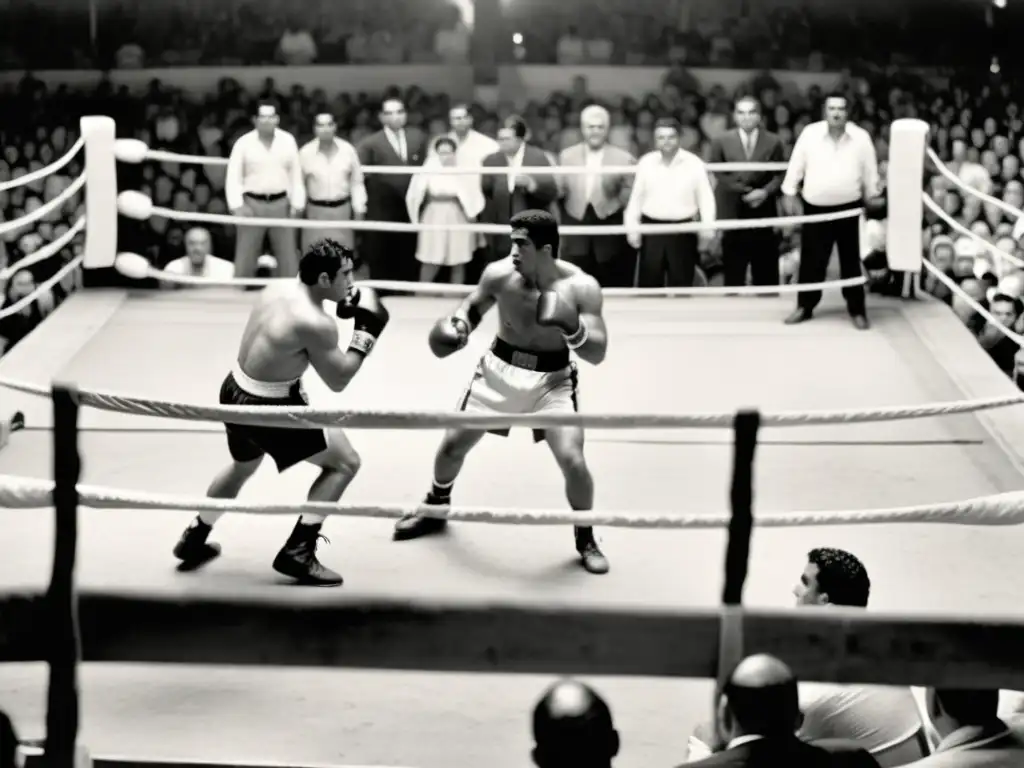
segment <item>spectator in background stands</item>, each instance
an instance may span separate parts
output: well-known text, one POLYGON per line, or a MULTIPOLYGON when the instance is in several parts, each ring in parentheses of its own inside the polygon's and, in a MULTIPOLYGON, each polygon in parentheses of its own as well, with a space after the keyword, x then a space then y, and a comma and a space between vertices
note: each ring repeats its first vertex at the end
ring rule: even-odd
MULTIPOLYGON (((164 267, 165 272, 176 275, 207 278, 220 281, 231 280, 235 275, 235 268, 232 262, 217 257, 212 254, 212 241, 209 231, 202 227, 194 227, 184 234, 184 244, 186 255, 173 260, 164 267)), ((167 282, 161 284, 161 288, 177 288, 178 284, 167 282)))
MULTIPOLYGON (((315 116, 313 125, 315 137, 298 151, 306 192, 306 218, 313 220, 363 220, 367 207, 367 193, 358 153, 353 145, 337 136, 337 122, 332 114, 322 113, 315 116)), ((301 250, 303 254, 316 240, 331 239, 353 249, 356 241, 352 229, 335 227, 320 229, 305 228, 300 231, 301 250)))
POLYGON ((11 310, 20 304, 37 289, 36 281, 30 270, 24 269, 15 273, 7 285, 3 303, 0 307, 0 355, 8 352, 32 331, 45 317, 52 308, 52 298, 47 301, 30 300, 12 312, 11 310))
POLYGON ((715 198, 706 167, 701 158, 679 147, 679 125, 673 118, 660 118, 654 126, 654 140, 657 148, 639 159, 632 190, 624 215, 629 245, 639 250, 638 287, 665 287, 686 287, 693 286, 699 259, 699 238, 697 233, 641 235, 637 230, 641 224, 675 224, 695 222, 712 223, 716 220, 715 198))
POLYGON ((548 688, 534 709, 532 720, 534 744, 532 759, 537 768, 610 768, 620 749, 620 738, 614 726, 610 708, 603 698, 589 686, 573 680, 562 680, 548 688))
MULTIPOLYGON (((254 129, 242 135, 234 144, 228 161, 225 190, 228 206, 234 216, 282 219, 301 215, 307 203, 298 148, 293 135, 279 128, 280 117, 274 104, 260 101, 254 119, 254 129)), ((291 277, 298 274, 298 259, 295 230, 289 227, 271 227, 239 225, 236 230, 235 270, 238 277, 252 277, 255 273, 257 260, 262 253, 263 238, 268 237, 282 277, 291 277)))
POLYGON ((316 62, 318 51, 317 46, 310 31, 305 28, 298 14, 293 14, 289 19, 286 27, 278 44, 277 54, 280 61, 288 66, 306 66, 316 62))
MULTIPOLYGON (((753 286, 779 285, 779 243, 776 231, 772 226, 754 229, 725 231, 721 233, 721 243, 725 286, 746 286, 748 268, 753 286)), ((710 159, 711 163, 742 162, 782 162, 784 158, 783 147, 777 135, 761 127, 761 106, 755 98, 747 96, 736 100, 733 116, 736 127, 715 139, 711 144, 710 159)), ((753 219, 775 217, 778 212, 779 191, 784 175, 780 172, 757 171, 716 173, 716 198, 718 215, 725 219, 753 219)))
MULTIPOLYGON (((408 117, 405 103, 397 98, 388 98, 382 104, 379 116, 382 129, 364 139, 357 147, 359 159, 363 166, 417 166, 423 163, 426 153, 426 138, 420 130, 407 128, 408 117)), ((362 236, 361 258, 368 266, 372 277, 376 279, 414 281, 419 276, 416 259, 417 233, 367 231, 362 236)), ((370 174, 366 181, 367 199, 367 218, 374 221, 401 223, 409 223, 406 197, 411 180, 411 174, 370 174)))
MULTIPOLYGON (((584 141, 562 150, 558 160, 559 166, 587 168, 587 174, 559 176, 562 201, 562 224, 589 226, 622 226, 624 209, 633 187, 633 175, 604 173, 601 169, 606 166, 621 167, 635 165, 636 159, 626 151, 608 143, 611 116, 603 106, 589 105, 580 114, 580 125, 584 141)), ((586 272, 595 277, 603 287, 627 287, 633 284, 636 266, 636 254, 620 235, 565 236, 561 248, 563 258, 578 265, 586 272)))
MULTIPOLYGON (((1014 362, 1019 346, 1014 340, 1006 335, 1001 328, 995 326, 990 322, 986 322, 979 336, 979 342, 1000 369, 1009 376, 1013 375, 1014 362)), ((1024 311, 1024 304, 1020 298, 996 292, 989 302, 989 311, 997 322, 1005 329, 1014 330, 1024 311)))

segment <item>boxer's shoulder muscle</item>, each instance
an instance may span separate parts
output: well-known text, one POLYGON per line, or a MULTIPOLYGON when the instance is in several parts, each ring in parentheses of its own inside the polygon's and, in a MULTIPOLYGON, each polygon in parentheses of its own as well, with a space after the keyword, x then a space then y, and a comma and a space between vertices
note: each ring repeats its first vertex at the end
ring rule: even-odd
POLYGON ((479 287, 482 293, 496 295, 509 287, 512 279, 517 273, 510 257, 505 258, 488 264, 483 270, 479 283, 479 287))

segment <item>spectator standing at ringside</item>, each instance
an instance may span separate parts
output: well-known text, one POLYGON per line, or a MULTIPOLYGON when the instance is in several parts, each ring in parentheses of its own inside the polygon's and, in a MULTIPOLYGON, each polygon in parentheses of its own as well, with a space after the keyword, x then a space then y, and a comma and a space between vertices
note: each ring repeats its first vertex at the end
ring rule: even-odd
MULTIPOLYGON (((632 166, 637 161, 626 151, 609 144, 610 115, 604 107, 592 104, 583 110, 579 119, 584 141, 562 150, 558 164, 567 167, 584 167, 588 171, 583 175, 564 175, 560 187, 564 224, 590 226, 622 226, 623 213, 634 183, 631 175, 602 173, 603 166, 632 166)), ((621 235, 578 235, 565 237, 561 249, 565 259, 576 264, 593 276, 605 287, 627 287, 632 285, 635 271, 635 255, 621 235)))
MULTIPOLYGON (((337 126, 334 116, 323 112, 314 118, 314 130, 316 137, 301 148, 299 154, 307 197, 306 218, 312 220, 341 220, 362 219, 366 213, 367 194, 360 162, 354 145, 336 136, 337 126)), ((352 228, 301 229, 301 249, 303 253, 317 240, 332 239, 350 248, 354 248, 354 236, 352 228)))
MULTIPOLYGON (((225 183, 225 195, 228 207, 234 216, 281 219, 300 216, 306 205, 306 198, 297 143, 292 135, 278 127, 280 119, 276 107, 270 102, 261 102, 257 108, 254 129, 238 138, 230 152, 225 183)), ((237 277, 254 277, 265 236, 269 238, 273 254, 277 261, 280 276, 291 277, 298 274, 298 259, 295 230, 289 227, 236 226, 235 273, 237 277)))
MULTIPOLYGON (((779 285, 779 239, 774 227, 723 231, 721 237, 724 280, 726 286, 746 286, 748 268, 752 284, 756 286, 779 285)), ((761 163, 784 161, 784 151, 779 137, 761 126, 761 106, 755 98, 747 96, 737 100, 734 107, 735 128, 714 139, 711 145, 710 163, 754 162, 761 163)), ((717 173, 716 199, 718 215, 724 219, 759 219, 776 217, 783 174, 776 171, 743 171, 717 173)))
MULTIPOLYGON (((499 151, 499 146, 497 141, 474 129, 474 119, 468 104, 456 103, 449 108, 449 135, 456 143, 455 161, 457 166, 462 168, 481 167, 487 157, 499 151)), ((467 283, 476 283, 487 260, 487 238, 478 232, 474 237, 474 248, 473 259, 467 267, 467 283)), ((477 174, 459 174, 456 178, 468 197, 481 195, 481 176, 477 174)))
MULTIPOLYGON (((836 213, 860 207, 876 198, 880 189, 878 163, 872 138, 864 129, 848 122, 848 102, 843 94, 831 94, 824 100, 824 120, 807 125, 797 139, 782 186, 787 212, 795 216, 799 211, 797 195, 802 199, 804 213, 808 215, 836 213)), ((838 251, 841 278, 856 278, 862 276, 859 217, 848 217, 835 220, 801 225, 799 283, 818 283, 824 281, 834 247, 838 251)), ((866 313, 865 291, 862 284, 841 289, 853 324, 862 331, 870 328, 866 313)), ((797 308, 786 320, 787 325, 809 321, 822 296, 820 289, 798 292, 797 308)))
MULTIPOLYGON (((383 103, 379 115, 383 128, 360 142, 357 148, 359 159, 363 166, 420 166, 426 155, 426 138, 420 130, 406 128, 407 114, 405 104, 398 98, 388 98, 383 103)), ((361 257, 375 279, 415 281, 418 276, 418 264, 415 257, 417 249, 417 233, 366 231, 362 237, 361 257)), ((411 178, 410 174, 371 174, 366 179, 367 203, 367 220, 409 224, 406 198, 411 178)))
POLYGON ((638 162, 632 190, 624 215, 628 243, 639 251, 638 287, 663 287, 667 284, 672 287, 692 287, 699 259, 699 235, 695 232, 643 235, 636 231, 641 224, 680 224, 700 221, 708 224, 716 220, 715 198, 704 162, 698 157, 680 147, 680 126, 673 118, 661 118, 654 125, 654 140, 656 149, 644 155, 638 162))

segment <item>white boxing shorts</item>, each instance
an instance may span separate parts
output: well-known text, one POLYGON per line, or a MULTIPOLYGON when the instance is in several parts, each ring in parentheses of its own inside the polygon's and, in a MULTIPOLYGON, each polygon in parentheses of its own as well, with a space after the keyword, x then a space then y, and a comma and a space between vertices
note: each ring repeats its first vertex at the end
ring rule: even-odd
MULTIPOLYGON (((513 414, 574 413, 579 412, 578 373, 576 365, 570 358, 568 349, 549 352, 534 352, 517 348, 497 337, 491 348, 480 360, 473 377, 460 399, 457 409, 463 412, 513 414)), ((538 442, 544 439, 544 429, 534 429, 534 441, 538 442)), ((508 436, 510 429, 489 430, 493 435, 508 436)))

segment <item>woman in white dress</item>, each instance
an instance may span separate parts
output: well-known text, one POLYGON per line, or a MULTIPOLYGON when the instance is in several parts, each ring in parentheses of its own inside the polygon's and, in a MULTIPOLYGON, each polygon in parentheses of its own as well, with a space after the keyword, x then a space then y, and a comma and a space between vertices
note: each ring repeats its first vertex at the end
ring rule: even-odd
MULTIPOLYGON (((454 167, 456 163, 456 142, 447 135, 436 139, 421 172, 414 175, 408 190, 406 200, 410 222, 445 226, 471 223, 483 211, 484 202, 478 184, 473 183, 476 178, 473 174, 449 174, 431 173, 431 168, 454 167)), ((441 267, 450 267, 452 284, 465 283, 465 267, 472 259, 477 236, 472 232, 432 229, 419 232, 416 258, 421 263, 419 281, 428 283, 435 282, 441 267)))

